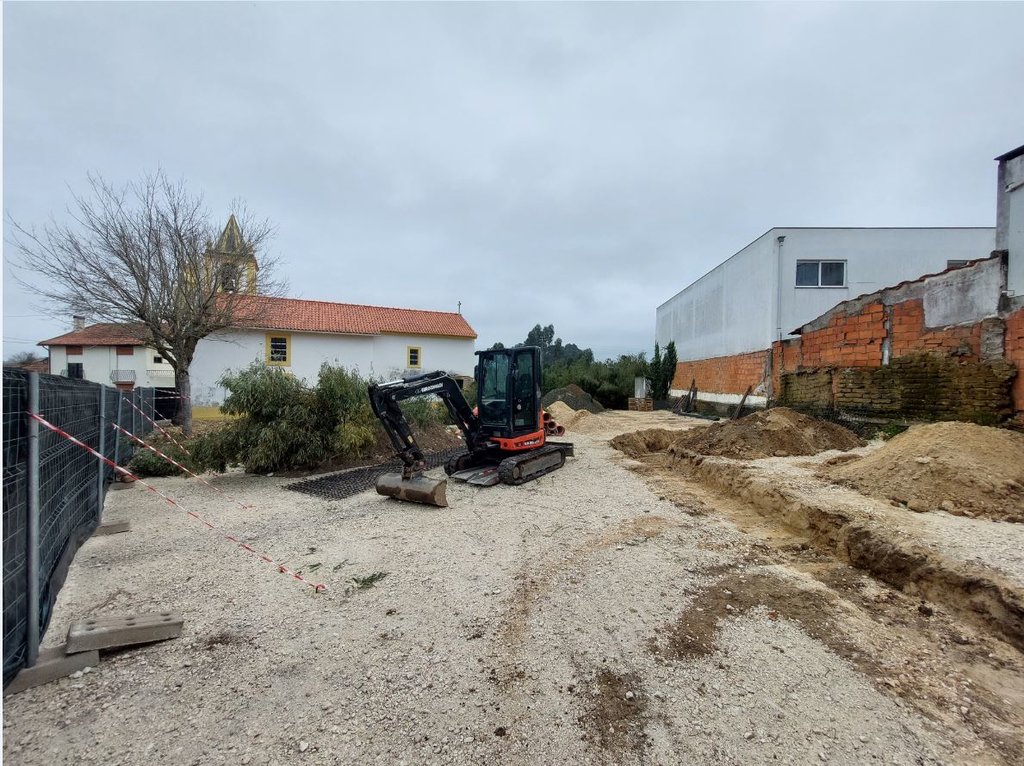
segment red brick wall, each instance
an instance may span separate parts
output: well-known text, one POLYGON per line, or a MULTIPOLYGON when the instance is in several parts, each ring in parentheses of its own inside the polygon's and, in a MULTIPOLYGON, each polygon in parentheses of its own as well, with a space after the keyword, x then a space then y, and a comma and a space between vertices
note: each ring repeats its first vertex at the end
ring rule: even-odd
POLYGON ((1024 421, 1024 309, 1020 309, 1006 317, 1005 352, 1006 359, 1017 366, 1018 373, 1012 387, 1012 397, 1018 419, 1024 421))
POLYGON ((892 354, 894 358, 917 352, 950 354, 972 361, 980 360, 981 324, 943 328, 936 330, 926 330, 924 324, 924 313, 923 300, 913 299, 892 306, 892 354))
MULTIPOLYGON (((925 327, 923 302, 919 299, 910 299, 887 307, 879 302, 866 305, 854 314, 837 313, 824 328, 808 332, 797 338, 773 344, 771 350, 678 363, 672 386, 685 391, 695 377, 699 391, 743 394, 750 385, 756 389, 763 381, 766 358, 771 355, 772 395, 777 398, 782 393, 782 374, 825 368, 876 368, 882 366, 882 348, 888 332, 891 342, 891 360, 923 354, 935 354, 964 363, 987 364, 982 358, 982 323, 931 329, 925 327)), ((1005 359, 1016 366, 1018 373, 1012 385, 1012 403, 1018 419, 1024 421, 1024 308, 1005 317, 1005 359)))
POLYGON ((800 339, 799 364, 809 367, 833 366, 852 367, 866 366, 873 367, 882 365, 882 342, 886 335, 885 322, 885 308, 880 302, 865 305, 857 314, 849 315, 840 313, 833 317, 826 328, 803 334, 800 339))
POLYGON ((750 385, 756 389, 763 379, 766 359, 770 351, 768 349, 750 353, 677 363, 672 389, 687 390, 694 378, 699 391, 722 393, 744 394, 750 385))

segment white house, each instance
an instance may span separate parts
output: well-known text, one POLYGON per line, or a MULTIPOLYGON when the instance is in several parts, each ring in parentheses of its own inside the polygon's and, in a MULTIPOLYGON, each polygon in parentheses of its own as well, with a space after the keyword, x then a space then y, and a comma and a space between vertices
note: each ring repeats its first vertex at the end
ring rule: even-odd
MULTIPOLYGON (((703 399, 728 402, 737 401, 749 385, 763 379, 761 369, 767 362, 772 342, 791 337, 791 332, 842 301, 972 260, 989 256, 997 243, 994 227, 968 228, 772 228, 656 309, 656 339, 662 348, 674 340, 679 361, 673 391, 680 394, 695 377, 703 399)), ((765 400, 755 396, 751 403, 765 400)))
POLYGON ((137 326, 114 324, 94 324, 86 327, 83 317, 75 316, 75 328, 67 334, 39 342, 49 353, 49 373, 106 384, 129 390, 136 386, 143 387, 169 388, 174 386, 175 380, 173 369, 154 349, 147 347, 141 338, 142 334, 137 326))
MULTIPOLYGON (((216 279, 216 290, 233 294, 233 327, 199 340, 190 370, 192 402, 198 406, 219 406, 227 393, 219 383, 225 372, 241 370, 256 361, 279 367, 312 382, 325 362, 355 370, 365 377, 384 377, 439 370, 463 377, 473 376, 476 333, 460 313, 419 310, 264 296, 258 294, 259 267, 253 251, 246 244, 233 214, 216 243, 211 243, 206 253, 210 278, 216 279)), ((75 330, 39 344, 49 348, 51 373, 129 388, 135 386, 174 387, 174 373, 157 352, 145 345, 143 329, 133 325, 97 324, 85 327, 83 317, 75 317, 75 330)))
MULTIPOLYGON (((219 406, 226 393, 218 382, 226 372, 241 370, 256 361, 279 367, 313 382, 324 362, 356 370, 365 377, 390 377, 440 369, 465 378, 473 375, 476 333, 460 313, 371 306, 252 295, 242 297, 240 325, 200 340, 191 366, 192 400, 196 406, 219 406)), ((97 324, 86 326, 77 319, 79 329, 39 343, 49 349, 50 373, 129 388, 136 386, 174 387, 174 372, 155 350, 146 346, 139 328, 125 325, 97 324)))
POLYGON ((364 377, 387 377, 439 370, 466 377, 473 375, 476 333, 460 313, 371 306, 252 295, 244 298, 241 314, 247 318, 239 326, 200 340, 190 371, 193 402, 198 405, 220 405, 226 393, 218 382, 226 371, 242 369, 255 361, 281 367, 306 380, 314 380, 324 362, 356 370, 364 377))

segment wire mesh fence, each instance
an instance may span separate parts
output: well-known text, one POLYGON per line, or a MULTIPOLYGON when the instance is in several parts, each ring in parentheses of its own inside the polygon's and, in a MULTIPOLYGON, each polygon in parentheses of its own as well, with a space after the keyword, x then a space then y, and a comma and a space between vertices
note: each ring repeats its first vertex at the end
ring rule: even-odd
POLYGON ((119 464, 129 461, 134 450, 132 441, 119 436, 112 423, 140 437, 151 431, 147 417, 156 418, 154 389, 122 391, 95 383, 4 368, 3 373, 3 494, 4 569, 3 654, 5 687, 22 667, 33 664, 59 591, 75 552, 99 524, 107 486, 114 477, 114 469, 61 435, 41 426, 30 417, 35 414, 119 464))
POLYGON ((3 373, 3 545, 4 580, 3 585, 3 640, 4 686, 16 671, 25 664, 27 648, 27 600, 28 594, 27 547, 27 424, 23 412, 27 399, 28 383, 26 374, 4 368, 3 373))

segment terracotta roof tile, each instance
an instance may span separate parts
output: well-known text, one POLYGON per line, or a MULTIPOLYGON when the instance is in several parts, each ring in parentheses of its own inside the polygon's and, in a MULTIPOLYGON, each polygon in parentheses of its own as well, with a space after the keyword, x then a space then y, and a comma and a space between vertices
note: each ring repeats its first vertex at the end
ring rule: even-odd
POLYGON ((30 372, 45 373, 49 373, 50 369, 50 363, 49 359, 36 360, 36 361, 13 365, 17 369, 21 369, 30 372))
POLYGON ((476 339, 477 334, 460 313, 338 303, 288 298, 275 298, 263 296, 242 296, 237 311, 238 325, 256 328, 326 333, 365 334, 369 335, 384 334, 433 335, 476 339))
POLYGON ((113 323, 98 323, 44 341, 40 341, 38 345, 45 346, 62 345, 105 346, 128 345, 138 346, 145 345, 145 333, 142 325, 119 324, 113 323))
MULTIPOLYGON (((374 335, 389 334, 440 336, 474 339, 478 336, 462 315, 457 313, 386 307, 260 296, 238 296, 239 303, 236 308, 237 326, 262 329, 323 333, 374 335)), ((59 345, 145 345, 142 326, 110 324, 96 324, 39 343, 44 346, 59 345)))

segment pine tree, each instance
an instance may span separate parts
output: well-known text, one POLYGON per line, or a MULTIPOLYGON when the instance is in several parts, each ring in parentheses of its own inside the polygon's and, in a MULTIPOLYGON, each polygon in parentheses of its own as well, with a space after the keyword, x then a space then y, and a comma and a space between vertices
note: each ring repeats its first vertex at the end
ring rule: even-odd
POLYGON ((659 345, 656 341, 652 359, 650 366, 650 377, 652 384, 652 396, 657 400, 662 400, 667 397, 662 388, 663 378, 663 363, 659 345))
POLYGON ((676 370, 678 358, 674 341, 670 341, 667 346, 661 368, 662 382, 664 394, 663 398, 667 398, 676 370))

